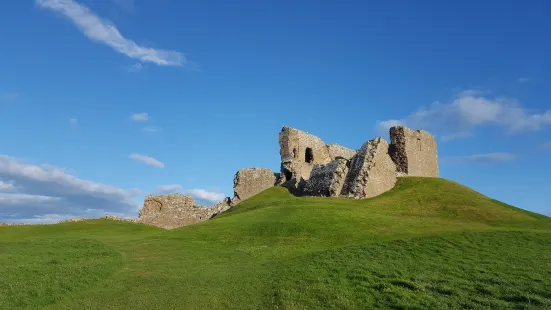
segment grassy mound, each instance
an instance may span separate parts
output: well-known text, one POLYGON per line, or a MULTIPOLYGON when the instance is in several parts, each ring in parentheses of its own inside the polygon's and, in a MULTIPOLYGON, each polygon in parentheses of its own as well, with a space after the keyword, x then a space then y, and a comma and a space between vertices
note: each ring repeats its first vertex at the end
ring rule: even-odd
POLYGON ((53 225, 0 227, 0 308, 99 309, 219 309, 421 308, 527 308, 542 309, 551 308, 551 250, 551 219, 498 202, 459 184, 441 179, 417 178, 401 178, 393 190, 372 199, 354 200, 335 198, 296 198, 280 187, 272 188, 241 203, 236 207, 210 221, 170 231, 132 223, 99 220, 53 225))

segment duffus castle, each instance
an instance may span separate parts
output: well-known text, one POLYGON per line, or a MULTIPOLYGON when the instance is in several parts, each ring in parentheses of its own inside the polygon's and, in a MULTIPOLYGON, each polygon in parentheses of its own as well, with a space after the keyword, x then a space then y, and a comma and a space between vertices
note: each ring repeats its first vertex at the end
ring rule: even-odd
POLYGON ((438 177, 439 173, 436 141, 433 136, 424 130, 414 130, 401 126, 390 127, 391 144, 380 137, 366 142, 356 151, 337 144, 326 144, 318 137, 291 127, 284 127, 279 134, 279 140, 281 160, 281 170, 279 174, 265 168, 250 168, 240 169, 234 176, 234 198, 228 198, 213 207, 203 207, 196 205, 192 198, 183 194, 151 195, 146 197, 137 222, 153 225, 169 229, 183 226, 207 220, 228 209, 242 201, 273 186, 285 186, 296 196, 344 197, 355 199, 374 197, 393 188, 398 176, 413 176, 438 177))

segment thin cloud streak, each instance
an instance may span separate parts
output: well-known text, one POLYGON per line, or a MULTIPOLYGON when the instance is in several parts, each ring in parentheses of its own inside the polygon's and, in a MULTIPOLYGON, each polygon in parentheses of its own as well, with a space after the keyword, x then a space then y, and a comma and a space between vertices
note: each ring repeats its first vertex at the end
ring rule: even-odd
POLYGON ((141 129, 145 132, 152 133, 156 133, 161 131, 161 128, 149 126, 148 126, 141 129))
POLYGON ((459 156, 442 158, 446 161, 460 162, 475 163, 481 163, 502 162, 506 162, 514 160, 517 156, 513 153, 501 152, 496 152, 498 153, 477 154, 465 156, 459 156))
POLYGON ((189 195, 195 199, 198 199, 207 201, 212 203, 216 203, 221 201, 226 197, 224 194, 210 191, 203 189, 190 189, 183 192, 188 195, 189 195))
POLYGON ((146 121, 150 118, 149 117, 148 113, 136 113, 132 115, 130 117, 132 121, 146 121))
POLYGON ((140 63, 137 63, 129 67, 128 72, 134 73, 138 73, 142 71, 143 67, 144 66, 140 63))
POLYGON ((158 168, 164 168, 164 163, 152 157, 145 155, 138 154, 134 153, 131 153, 128 158, 134 160, 139 161, 146 164, 147 165, 152 166, 158 168))
POLYGON ((179 52, 145 47, 138 45, 133 41, 124 37, 113 23, 98 16, 87 7, 72 0, 36 0, 36 4, 42 8, 47 9, 62 15, 70 19, 77 28, 82 31, 84 35, 93 41, 102 43, 112 48, 116 51, 131 58, 136 59, 142 62, 148 62, 163 66, 181 66, 186 63, 186 59, 184 55, 179 52))

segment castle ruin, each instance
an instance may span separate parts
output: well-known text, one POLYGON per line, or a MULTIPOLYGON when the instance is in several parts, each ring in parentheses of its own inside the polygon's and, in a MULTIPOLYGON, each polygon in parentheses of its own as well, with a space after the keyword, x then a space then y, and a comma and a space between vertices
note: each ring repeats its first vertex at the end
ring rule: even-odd
POLYGON ((325 144, 322 139, 309 133, 290 127, 283 127, 279 135, 280 154, 281 158, 280 174, 266 168, 249 168, 241 169, 234 175, 234 198, 228 198, 213 207, 203 207, 196 205, 191 197, 182 194, 156 195, 147 196, 137 221, 169 229, 192 224, 207 220, 245 200, 273 186, 284 186, 293 194, 299 196, 341 197, 356 199, 375 197, 393 188, 398 177, 409 176, 438 177, 439 173, 436 141, 431 134, 423 130, 415 130, 402 126, 390 127, 390 144, 382 138, 377 138, 367 141, 356 151, 337 144, 325 144))

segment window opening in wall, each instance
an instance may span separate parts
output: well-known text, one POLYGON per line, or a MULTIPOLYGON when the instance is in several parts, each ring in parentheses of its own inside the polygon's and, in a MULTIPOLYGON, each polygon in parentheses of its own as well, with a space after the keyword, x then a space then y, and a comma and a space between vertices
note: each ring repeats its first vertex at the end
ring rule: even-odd
POLYGON ((418 150, 421 151, 421 140, 422 139, 418 138, 417 139, 418 150))
POLYGON ((298 156, 297 149, 295 148, 294 147, 292 152, 293 154, 293 158, 297 158, 298 156))
POLYGON ((314 158, 313 157, 313 153, 311 148, 306 148, 305 157, 305 162, 308 163, 312 163, 314 158))
POLYGON ((292 175, 291 171, 287 170, 284 170, 284 172, 285 180, 287 181, 292 179, 292 175))

